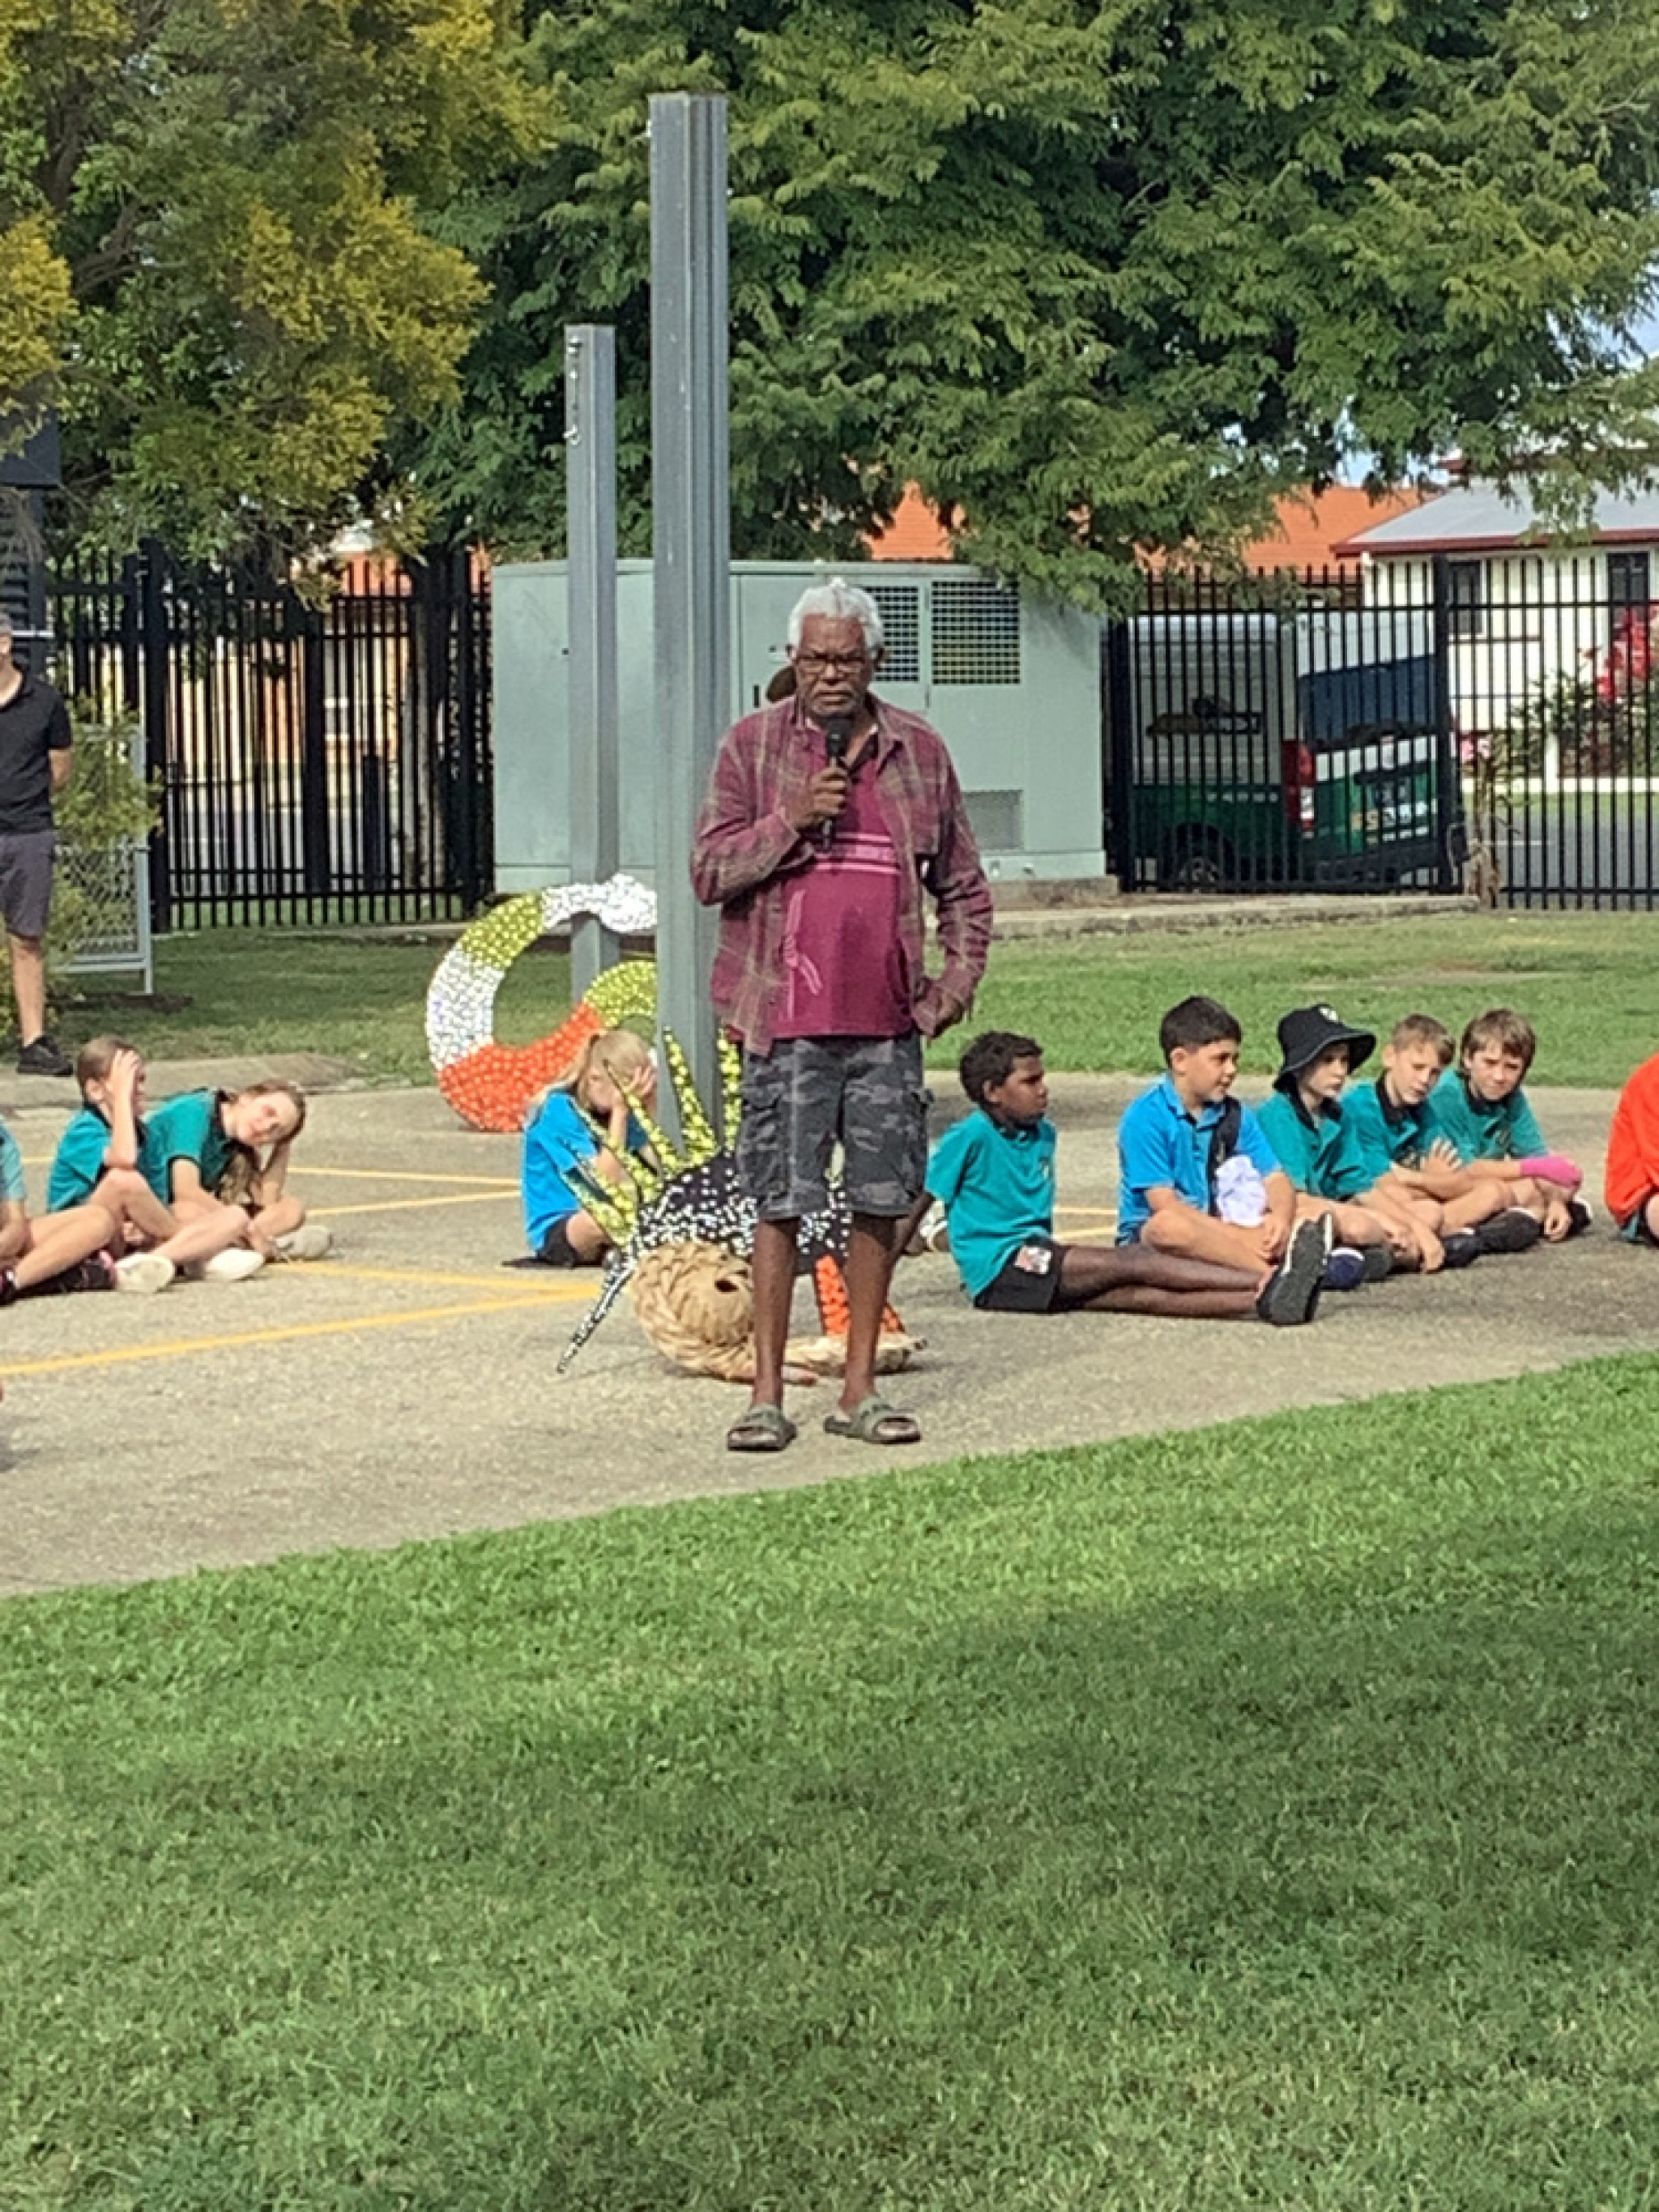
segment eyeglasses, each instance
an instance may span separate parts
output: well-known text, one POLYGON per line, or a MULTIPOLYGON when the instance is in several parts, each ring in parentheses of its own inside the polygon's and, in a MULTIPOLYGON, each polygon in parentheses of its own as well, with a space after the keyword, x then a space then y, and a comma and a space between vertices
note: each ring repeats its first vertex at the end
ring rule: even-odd
POLYGON ((870 655, 866 648, 850 653, 826 653, 801 651, 794 655, 794 665, 798 671, 811 675, 836 673, 855 674, 870 665, 870 655))

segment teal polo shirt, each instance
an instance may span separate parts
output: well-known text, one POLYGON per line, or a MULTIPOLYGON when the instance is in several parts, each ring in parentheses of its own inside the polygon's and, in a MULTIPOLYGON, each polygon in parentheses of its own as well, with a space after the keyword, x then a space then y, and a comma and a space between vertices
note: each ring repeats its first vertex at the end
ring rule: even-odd
POLYGON ((24 1204, 26 1196, 24 1169, 21 1152, 10 1130, 0 1124, 0 1205, 24 1204))
POLYGON ((211 1089, 178 1094, 158 1103, 149 1116, 142 1166, 148 1180, 156 1188, 158 1174, 160 1194, 171 1201, 171 1170, 175 1161, 187 1160, 196 1166, 204 1191, 215 1193, 233 1157, 234 1149, 219 1118, 222 1093, 211 1089))
POLYGON ((70 1121, 61 1137, 48 1174, 47 1207, 49 1212, 63 1211, 87 1202, 103 1170, 111 1133, 107 1122, 91 1107, 83 1107, 70 1121))
POLYGON ((1428 1101, 1415 1108, 1394 1103, 1385 1097, 1382 1078, 1360 1085, 1345 1097, 1345 1120, 1350 1123, 1364 1164, 1369 1186, 1380 1181, 1392 1166, 1414 1170, 1421 1166, 1434 1134, 1428 1101))
POLYGON ((1447 1069, 1429 1101, 1433 1134, 1444 1136, 1455 1148, 1460 1160, 1465 1164, 1480 1159, 1518 1159, 1548 1152, 1549 1146, 1520 1086, 1505 1099, 1490 1103, 1474 1097, 1462 1074, 1455 1069, 1447 1069))
POLYGON ((1300 1098, 1285 1091, 1275 1091, 1261 1106, 1257 1118, 1282 1168, 1297 1189, 1315 1196, 1340 1202, 1356 1199, 1373 1185, 1358 1139, 1338 1100, 1323 1103, 1316 1118, 1310 1115, 1300 1098))
POLYGON ((951 1248, 968 1296, 972 1299, 990 1285, 1023 1243, 1052 1237, 1057 1133, 1047 1119, 1030 1124, 1001 1124, 981 1108, 945 1132, 934 1147, 927 1174, 927 1189, 945 1209, 950 1225, 951 1248))
MULTIPOLYGON (((1186 1108, 1168 1073, 1158 1085, 1133 1102, 1120 1122, 1118 1143, 1120 1179, 1118 1243, 1135 1242, 1152 1210, 1146 1194, 1152 1188, 1168 1186, 1201 1213, 1210 1212, 1212 1200, 1208 1164, 1212 1134, 1224 1109, 1224 1100, 1210 1101, 1194 1115, 1186 1108)), ((1254 1113, 1243 1107, 1233 1155, 1248 1158, 1264 1178, 1279 1171, 1279 1164, 1254 1113)))

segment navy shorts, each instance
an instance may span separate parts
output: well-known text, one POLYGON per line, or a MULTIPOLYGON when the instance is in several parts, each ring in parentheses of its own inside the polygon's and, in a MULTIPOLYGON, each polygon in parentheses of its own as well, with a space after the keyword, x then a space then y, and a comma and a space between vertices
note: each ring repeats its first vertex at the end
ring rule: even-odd
POLYGON ((40 939, 46 933, 51 905, 57 838, 55 831, 48 830, 0 834, 0 913, 9 933, 22 939, 40 939))
POLYGON ((763 1220, 785 1220, 822 1211, 828 1203, 828 1174, 834 1146, 842 1146, 844 1193, 853 1212, 899 1220, 908 1214, 923 1188, 927 1163, 926 1096, 920 1036, 915 1033, 898 1038, 802 1038, 777 1041, 764 1057, 744 1051, 737 1154, 740 1181, 763 1220))
POLYGON ((1046 1313, 1054 1310, 1060 1300, 1061 1263, 1065 1248, 1048 1238, 1034 1237, 1026 1239, 1005 1263, 996 1277, 972 1300, 975 1306, 982 1310, 1024 1313, 1046 1313))

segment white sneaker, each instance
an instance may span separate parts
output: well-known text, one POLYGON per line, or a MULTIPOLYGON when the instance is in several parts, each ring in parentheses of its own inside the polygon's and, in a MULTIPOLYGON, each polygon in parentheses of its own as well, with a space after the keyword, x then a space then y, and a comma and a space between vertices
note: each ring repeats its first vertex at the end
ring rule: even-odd
POLYGON ((245 1247, 231 1247, 200 1264, 200 1279, 211 1282, 236 1282, 249 1279, 262 1270, 264 1265, 262 1256, 245 1247))
POLYGON ((320 1224, 305 1223, 295 1230, 278 1236, 274 1241, 276 1250, 284 1260, 293 1261, 315 1261, 325 1256, 333 1249, 333 1238, 331 1231, 320 1224))
POLYGON ((115 1263, 113 1272, 117 1291, 151 1296, 164 1290, 173 1281, 176 1271, 173 1263, 160 1253, 139 1252, 128 1255, 115 1263))

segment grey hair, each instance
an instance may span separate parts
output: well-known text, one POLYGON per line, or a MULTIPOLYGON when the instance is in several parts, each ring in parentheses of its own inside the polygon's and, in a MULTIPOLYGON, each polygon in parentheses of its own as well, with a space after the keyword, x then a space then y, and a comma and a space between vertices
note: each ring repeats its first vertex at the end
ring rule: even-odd
POLYGON ((801 595, 790 613, 787 633, 788 648, 792 654, 799 649, 803 625, 807 618, 815 617, 836 620, 857 620, 860 625, 866 647, 872 657, 883 648, 884 635, 881 616, 876 602, 868 592, 849 586, 843 579, 836 576, 825 584, 811 586, 801 595))

